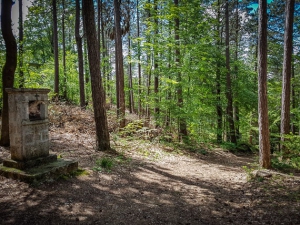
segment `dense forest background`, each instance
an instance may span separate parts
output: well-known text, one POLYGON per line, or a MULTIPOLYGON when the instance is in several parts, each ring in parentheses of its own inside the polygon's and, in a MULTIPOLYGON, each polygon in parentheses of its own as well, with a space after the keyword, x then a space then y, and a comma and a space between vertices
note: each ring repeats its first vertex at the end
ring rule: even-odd
MULTIPOLYGON (((14 35, 18 44, 18 63, 15 75, 14 87, 35 88, 51 88, 51 98, 93 109, 92 103, 97 104, 92 93, 93 83, 91 69, 100 64, 101 81, 106 98, 106 108, 114 108, 119 117, 120 128, 126 128, 126 113, 137 113, 144 126, 152 125, 163 132, 162 141, 177 141, 195 144, 217 143, 231 149, 237 149, 243 145, 257 150, 259 144, 258 97, 258 38, 259 10, 257 2, 246 0, 218 0, 214 1, 182 0, 134 0, 112 1, 100 0, 94 1, 94 27, 99 61, 91 63, 89 44, 90 28, 82 21, 87 20, 90 11, 82 11, 81 1, 77 0, 34 0, 25 11, 25 5, 18 10, 23 17, 12 16, 14 25, 14 35)), ((290 114, 289 131, 285 134, 284 146, 281 131, 281 102, 284 58, 286 2, 279 0, 268 1, 268 37, 267 88, 269 125, 271 153, 277 154, 277 163, 285 163, 300 167, 299 149, 300 145, 300 63, 300 37, 299 0, 295 1, 291 67, 290 114)), ((4 66, 6 46, 0 35, 0 68, 4 66)), ((14 12, 17 4, 12 7, 14 12)))

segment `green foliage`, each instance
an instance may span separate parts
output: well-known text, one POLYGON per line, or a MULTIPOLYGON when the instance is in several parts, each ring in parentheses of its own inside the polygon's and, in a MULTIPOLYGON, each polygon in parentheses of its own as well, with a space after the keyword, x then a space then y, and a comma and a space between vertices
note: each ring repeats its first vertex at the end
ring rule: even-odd
POLYGON ((131 162, 132 159, 130 158, 124 157, 126 156, 122 153, 114 157, 105 156, 101 158, 96 160, 95 165, 93 169, 93 170, 98 171, 103 171, 103 170, 108 172, 112 170, 111 169, 117 165, 121 164, 125 164, 131 162))
POLYGON ((120 135, 123 136, 130 136, 134 134, 139 130, 143 128, 143 123, 145 123, 141 120, 138 120, 131 122, 126 125, 125 127, 120 130, 120 135))
POLYGON ((247 166, 242 166, 242 169, 246 172, 247 176, 247 180, 249 181, 253 179, 254 177, 253 172, 254 170, 255 169, 247 166))
POLYGON ((283 170, 300 170, 300 136, 296 135, 286 135, 284 144, 286 149, 283 153, 283 151, 277 151, 273 153, 272 163, 272 167, 275 168, 283 170), (289 153, 287 155, 286 151, 287 152, 289 153))
POLYGON ((108 157, 103 157, 103 158, 96 160, 96 164, 94 168, 92 168, 96 171, 102 171, 103 169, 107 171, 110 171, 113 166, 114 162, 113 159, 112 159, 108 157))

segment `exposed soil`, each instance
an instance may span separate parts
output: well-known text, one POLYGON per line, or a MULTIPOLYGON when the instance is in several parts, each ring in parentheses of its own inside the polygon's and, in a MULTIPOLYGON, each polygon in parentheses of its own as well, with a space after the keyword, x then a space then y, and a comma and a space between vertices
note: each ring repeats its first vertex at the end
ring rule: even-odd
MULTIPOLYGON (((55 224, 189 224, 300 224, 300 177, 297 173, 292 176, 275 172, 267 172, 267 176, 259 176, 249 180, 249 173, 241 166, 246 166, 250 168, 257 159, 256 155, 236 155, 221 149, 200 150, 192 152, 184 149, 159 143, 155 139, 151 141, 129 137, 120 137, 114 132, 116 128, 115 120, 111 118, 109 122, 111 130, 111 145, 117 151, 113 153, 95 152, 93 119, 90 112, 81 112, 78 108, 54 105, 50 108, 51 124, 50 134, 51 140, 51 152, 65 158, 77 159, 81 168, 85 170, 81 175, 74 177, 65 177, 58 180, 45 182, 35 186, 9 179, 0 176, 0 224, 55 224), (113 160, 113 167, 109 170, 103 169, 95 162, 104 157, 108 157, 113 160)), ((4 158, 9 156, 9 149, 0 148, 0 161, 4 158)))

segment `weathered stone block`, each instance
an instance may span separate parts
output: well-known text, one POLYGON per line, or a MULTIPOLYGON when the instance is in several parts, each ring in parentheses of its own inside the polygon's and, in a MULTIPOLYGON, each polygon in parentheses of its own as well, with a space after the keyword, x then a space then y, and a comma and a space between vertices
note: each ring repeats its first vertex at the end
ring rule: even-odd
POLYGON ((48 109, 48 89, 5 89, 8 93, 9 109, 9 121, 10 143, 11 159, 7 159, 3 161, 3 165, 0 165, 0 175, 29 182, 42 179, 47 179, 48 176, 56 176, 61 174, 68 173, 78 168, 78 162, 70 160, 57 160, 56 155, 49 155, 49 132, 48 109))

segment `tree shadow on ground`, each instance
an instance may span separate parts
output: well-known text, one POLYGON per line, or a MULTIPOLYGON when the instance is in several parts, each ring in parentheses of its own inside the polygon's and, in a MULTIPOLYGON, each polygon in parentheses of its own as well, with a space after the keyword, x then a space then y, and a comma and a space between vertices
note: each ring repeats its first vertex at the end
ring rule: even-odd
MULTIPOLYGON (((47 183, 34 187, 15 181, 3 179, 0 191, 0 218, 1 224, 125 224, 297 224, 300 218, 298 213, 300 208, 299 201, 299 188, 294 190, 286 190, 282 183, 271 183, 266 181, 245 183, 230 186, 230 183, 223 183, 213 179, 209 180, 194 176, 176 175, 155 163, 133 161, 134 167, 123 167, 120 171, 107 173, 92 172, 90 175, 47 183), (280 191, 277 186, 281 185, 280 191)), ((300 183, 295 183, 298 188, 300 183)))
POLYGON ((51 142, 51 150, 65 157, 77 158, 81 166, 91 173, 88 175, 45 183, 35 187, 21 182, 0 178, 0 224, 108 224, 228 224, 299 224, 300 217, 298 213, 300 209, 300 201, 299 180, 285 180, 280 177, 248 182, 243 181, 246 175, 241 168, 245 164, 250 163, 253 158, 246 156, 235 156, 230 153, 215 151, 208 155, 190 154, 185 154, 184 157, 178 156, 179 161, 169 162, 163 165, 159 160, 153 161, 138 159, 131 159, 130 163, 118 165, 110 172, 97 172, 92 170, 96 159, 103 156, 103 152, 95 152, 90 140, 67 134, 55 135, 51 142), (229 172, 228 177, 214 176, 214 174, 225 174, 229 172))

